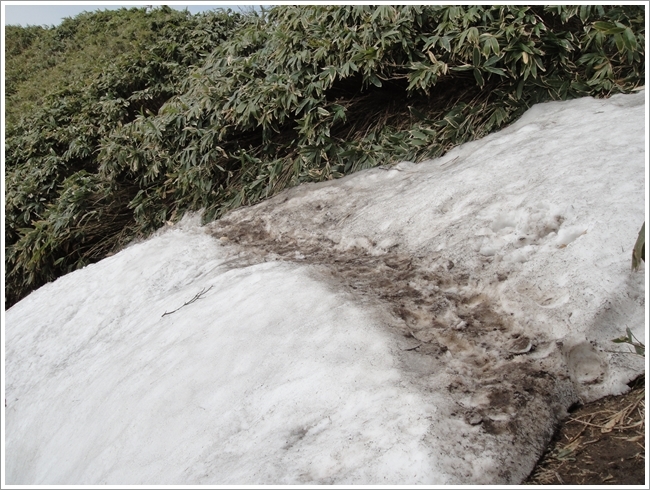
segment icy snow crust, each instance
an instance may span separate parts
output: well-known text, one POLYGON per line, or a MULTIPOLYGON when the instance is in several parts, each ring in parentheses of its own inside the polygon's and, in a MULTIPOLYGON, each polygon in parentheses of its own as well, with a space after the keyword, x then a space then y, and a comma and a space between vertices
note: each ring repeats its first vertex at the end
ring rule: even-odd
POLYGON ((531 470, 570 404, 625 391, 627 382, 644 369, 643 360, 610 341, 629 327, 644 342, 645 272, 630 273, 631 249, 644 218, 644 93, 595 100, 590 98, 534 106, 514 125, 432 161, 364 171, 338 181, 297 187, 257 206, 238 210, 204 228, 189 218, 122 252, 42 287, 6 312, 6 484, 497 484, 521 482, 531 470))

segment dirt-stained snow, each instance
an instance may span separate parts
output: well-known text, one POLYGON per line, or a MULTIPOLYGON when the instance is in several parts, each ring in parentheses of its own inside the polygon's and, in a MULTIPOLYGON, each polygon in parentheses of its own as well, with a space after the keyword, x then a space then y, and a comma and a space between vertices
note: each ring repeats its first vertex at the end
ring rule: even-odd
POLYGON ((644 360, 610 341, 628 328, 645 343, 645 271, 630 272, 631 250, 645 215, 645 92, 602 100, 588 98, 536 105, 512 126, 428 162, 367 170, 337 181, 296 187, 259 205, 234 211, 221 220, 201 228, 192 217, 107 259, 42 287, 6 312, 6 484, 497 484, 521 482, 531 471, 559 420, 571 404, 625 391, 627 382, 644 369, 644 360))

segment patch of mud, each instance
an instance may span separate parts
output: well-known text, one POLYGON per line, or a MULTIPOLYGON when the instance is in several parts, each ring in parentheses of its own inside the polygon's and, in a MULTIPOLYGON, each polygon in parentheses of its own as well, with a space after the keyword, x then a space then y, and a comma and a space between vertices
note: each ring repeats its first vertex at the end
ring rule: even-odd
MULTIPOLYGON (((438 253, 425 256, 415 256, 402 252, 397 244, 380 254, 368 252, 368 248, 351 247, 343 250, 328 239, 306 234, 301 238, 271 233, 261 218, 234 221, 226 218, 209 225, 209 231, 225 246, 234 247, 240 266, 266 261, 279 260, 307 264, 320 281, 324 280, 340 291, 342 287, 359 302, 386 312, 386 326, 401 336, 399 359, 411 382, 426 392, 443 393, 449 403, 438 408, 437 419, 457 421, 444 430, 451 432, 462 431, 469 449, 479 457, 486 448, 486 437, 507 450, 499 451, 495 463, 498 473, 495 483, 519 483, 528 475, 552 436, 554 429, 570 405, 577 401, 569 371, 562 354, 553 341, 540 337, 531 339, 509 314, 503 312, 471 271, 438 253)), ((446 441, 438 440, 436 444, 444 446, 446 441)))

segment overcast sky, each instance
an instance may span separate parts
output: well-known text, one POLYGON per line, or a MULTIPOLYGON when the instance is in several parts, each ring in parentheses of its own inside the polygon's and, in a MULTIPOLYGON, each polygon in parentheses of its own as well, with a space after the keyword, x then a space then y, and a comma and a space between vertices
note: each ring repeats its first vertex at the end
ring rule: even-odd
POLYGON ((251 4, 264 4, 264 1, 250 2, 235 2, 231 0, 223 2, 176 2, 172 1, 166 2, 130 2, 126 1, 116 2, 105 1, 93 2, 58 2, 54 1, 48 2, 3 2, 3 16, 5 25, 20 25, 24 26, 31 25, 59 25, 64 18, 73 17, 84 11, 89 11, 148 6, 146 5, 166 4, 173 8, 180 10, 188 9, 191 13, 195 13, 222 8, 229 8, 236 10, 250 8, 251 4))

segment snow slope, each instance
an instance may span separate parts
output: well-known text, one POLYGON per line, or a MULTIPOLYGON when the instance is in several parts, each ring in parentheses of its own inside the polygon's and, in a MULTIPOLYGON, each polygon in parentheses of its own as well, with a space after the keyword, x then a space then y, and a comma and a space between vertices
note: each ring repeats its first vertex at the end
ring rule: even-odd
POLYGON ((628 381, 644 370, 644 361, 610 340, 623 334, 626 326, 645 343, 645 271, 630 272, 631 249, 645 216, 645 93, 600 100, 586 99, 537 105, 507 129, 457 148, 438 160, 363 171, 338 181, 301 186, 254 207, 237 210, 203 228, 192 216, 111 257, 40 288, 5 312, 5 476, 7 484, 495 484, 521 482, 532 469, 558 422, 572 403, 624 392, 628 381))

